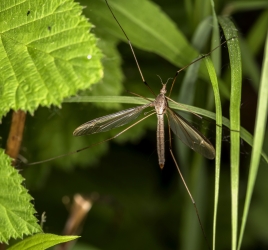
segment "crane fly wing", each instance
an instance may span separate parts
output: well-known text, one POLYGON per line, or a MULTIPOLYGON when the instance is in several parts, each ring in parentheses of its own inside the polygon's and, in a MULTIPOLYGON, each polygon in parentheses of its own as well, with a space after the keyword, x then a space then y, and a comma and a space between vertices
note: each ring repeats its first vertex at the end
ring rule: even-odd
POLYGON ((167 108, 168 114, 169 123, 172 131, 174 132, 174 134, 178 136, 181 141, 195 151, 199 153, 205 157, 209 159, 214 159, 215 157, 215 150, 213 146, 208 139, 204 136, 196 129, 191 125, 182 117, 177 114, 169 108, 167 108))
POLYGON ((73 135, 75 136, 79 136, 91 134, 108 131, 114 128, 122 126, 136 119, 141 113, 145 108, 150 107, 151 103, 145 105, 127 109, 111 114, 101 117, 95 119, 87 122, 81 125, 77 128, 74 130, 73 135))

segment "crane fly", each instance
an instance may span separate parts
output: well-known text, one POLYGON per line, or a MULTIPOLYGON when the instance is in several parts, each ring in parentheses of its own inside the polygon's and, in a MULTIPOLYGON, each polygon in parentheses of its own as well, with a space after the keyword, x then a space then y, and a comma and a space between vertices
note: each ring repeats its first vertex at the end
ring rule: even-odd
MULTIPOLYGON (((177 103, 165 95, 167 82, 164 84, 161 79, 162 86, 160 93, 156 97, 154 101, 144 105, 124 110, 118 112, 94 119, 83 124, 76 128, 73 133, 74 136, 79 136, 88 135, 101 132, 105 132, 118 127, 128 124, 138 118, 144 109, 151 107, 155 107, 155 112, 151 113, 122 131, 113 137, 99 143, 101 143, 115 138, 134 126, 151 115, 156 114, 157 116, 157 146, 158 160, 160 168, 163 169, 165 162, 165 147, 164 143, 165 139, 164 130, 164 115, 166 114, 169 126, 169 142, 171 155, 179 171, 178 165, 171 150, 171 141, 170 128, 177 137, 185 144, 208 159, 215 159, 215 149, 208 139, 192 126, 189 122, 169 108, 168 102, 171 101, 177 103)), ((146 82, 132 46, 131 42, 126 33, 114 14, 107 0, 104 0, 114 18, 127 40, 133 55, 141 77, 144 84, 148 87, 151 92, 155 95, 151 88, 146 82)), ((174 78, 170 90, 169 97, 179 72, 183 70, 192 64, 211 54, 218 46, 208 53, 197 59, 191 63, 177 71, 174 78)), ((81 151, 88 148, 87 147, 77 151, 81 151)), ((225 40, 220 46, 227 42, 225 40)), ((183 180, 182 174, 181 176, 183 180)))
MULTIPOLYGON (((157 118, 157 148, 158 160, 160 168, 163 169, 165 162, 165 148, 164 119, 164 115, 166 115, 169 128, 169 150, 184 185, 193 203, 202 232, 209 248, 209 244, 203 227, 201 221, 197 207, 189 189, 184 179, 176 160, 172 151, 171 138, 171 130, 185 144, 198 153, 209 159, 215 159, 215 149, 208 139, 203 135, 182 117, 169 108, 169 102, 176 102, 169 98, 174 84, 179 73, 190 65, 212 53, 216 48, 205 55, 195 60, 188 65, 177 71, 173 80, 168 97, 166 94, 167 93, 166 86, 168 82, 163 83, 161 79, 162 86, 160 93, 156 96, 153 91, 147 83, 143 75, 130 40, 114 14, 107 0, 105 0, 106 4, 115 20, 126 38, 130 47, 138 69, 143 82, 156 97, 155 100, 144 105, 127 109, 111 114, 94 119, 83 124, 76 128, 73 133, 74 136, 80 136, 103 132, 119 127, 123 126, 137 119, 145 109, 154 107, 155 111, 151 112, 113 137, 99 143, 97 144, 111 140, 120 135, 137 124, 150 116, 156 114, 157 118)), ((89 148, 87 147, 81 150, 89 148)))
POLYGON ((215 159, 215 150, 210 141, 191 125, 182 117, 169 108, 168 102, 172 99, 165 97, 167 83, 162 83, 162 87, 155 100, 147 104, 140 106, 123 110, 118 112, 94 119, 83 124, 74 130, 73 135, 76 136, 80 136, 103 132, 125 125, 137 119, 146 108, 154 107, 155 111, 144 117, 142 120, 156 113, 157 119, 157 149, 159 165, 161 169, 164 167, 165 161, 165 148, 164 143, 165 139, 164 128, 164 115, 167 116, 169 126, 175 135, 185 144, 208 159, 215 159))
POLYGON ((215 159, 215 149, 208 139, 203 135, 186 120, 181 116, 173 111, 169 106, 170 101, 179 104, 171 99, 170 95, 178 75, 182 71, 192 64, 211 54, 215 50, 231 39, 225 41, 208 53, 198 58, 176 72, 171 85, 168 96, 167 94, 166 96, 168 79, 164 84, 161 79, 162 88, 157 96, 147 83, 143 75, 130 40, 114 14, 113 11, 107 1, 105 1, 113 17, 117 23, 127 40, 131 50, 141 77, 143 82, 155 97, 154 102, 144 97, 148 102, 147 104, 127 109, 111 114, 94 119, 83 124, 76 128, 73 133, 74 136, 80 136, 93 134, 103 132, 126 125, 138 118, 147 108, 154 108, 154 110, 145 114, 141 119, 135 122, 114 136, 102 141, 72 152, 42 161, 31 163, 26 165, 34 165, 49 161, 69 155, 77 153, 113 139, 119 136, 142 121, 155 114, 157 117, 157 148, 158 160, 160 168, 163 169, 165 164, 165 149, 164 116, 166 115, 168 123, 169 141, 169 150, 180 176, 187 191, 194 206, 200 226, 206 241, 209 247, 208 241, 203 228, 197 207, 189 189, 185 181, 172 151, 171 138, 171 131, 185 144, 193 150, 209 159, 215 159))

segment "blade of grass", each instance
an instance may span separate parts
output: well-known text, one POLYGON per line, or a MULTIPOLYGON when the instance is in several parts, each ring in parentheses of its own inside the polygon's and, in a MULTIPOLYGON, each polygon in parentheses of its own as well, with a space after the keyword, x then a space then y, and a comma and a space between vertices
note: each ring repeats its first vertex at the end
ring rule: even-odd
MULTIPOLYGON (((241 70, 241 56, 238 39, 232 39, 227 43, 228 47, 230 61, 231 71, 231 83, 230 106, 230 118, 231 140, 231 180, 231 203, 232 201, 231 209, 232 213, 231 217, 232 225, 232 249, 235 250, 237 246, 238 218, 238 204, 239 182, 239 173, 240 151, 240 133, 235 132, 240 130, 240 116, 241 94, 242 71, 241 70)), ((225 38, 228 39, 238 37, 237 31, 234 25, 229 18, 225 17, 220 17, 219 21, 224 32, 225 38)))
POLYGON ((209 57, 206 57, 205 60, 206 65, 208 70, 212 85, 214 93, 215 100, 216 114, 216 147, 215 168, 215 185, 214 206, 213 227, 213 243, 212 248, 215 249, 216 235, 216 226, 217 216, 218 200, 219 194, 220 172, 221 153, 222 129, 222 110, 220 97, 218 84, 216 72, 212 62, 209 57))
MULTIPOLYGON (((220 45, 220 38, 218 21, 214 6, 214 1, 212 0, 210 1, 212 12, 213 25, 212 38, 211 49, 213 49, 220 45)), ((213 62, 215 66, 216 74, 219 75, 221 66, 221 51, 220 49, 214 51, 211 56, 213 62)))
POLYGON ((242 242, 248 213, 252 195, 258 171, 262 148, 267 119, 267 115, 268 101, 267 97, 268 95, 268 34, 267 32, 266 44, 264 58, 262 73, 260 86, 259 93, 257 112, 255 127, 253 143, 252 154, 250 164, 250 168, 249 172, 248 183, 244 208, 243 214, 240 234, 239 238, 238 249, 240 249, 242 242))

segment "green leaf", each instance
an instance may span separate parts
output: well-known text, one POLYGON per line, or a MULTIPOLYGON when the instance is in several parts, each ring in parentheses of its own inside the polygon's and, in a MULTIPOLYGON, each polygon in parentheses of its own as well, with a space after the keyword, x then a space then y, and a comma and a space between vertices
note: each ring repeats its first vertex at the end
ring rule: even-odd
POLYGON ((11 1, 1 1, 0 8, 0 52, 1 64, 0 87, 0 119, 4 115, 11 109, 17 110, 19 109, 33 113, 36 108, 40 105, 48 107, 52 105, 60 105, 63 98, 74 94, 80 89, 86 89, 92 84, 97 82, 102 75, 102 67, 100 61, 101 55, 100 51, 96 47, 96 38, 88 32, 92 26, 85 17, 81 16, 82 7, 70 0, 47 1, 45 0, 27 0, 15 4, 11 1))
MULTIPOLYGON (((163 12, 160 9, 157 5, 149 1, 136 1, 115 0, 111 1, 108 1, 122 27, 126 32, 132 44, 141 49, 158 54, 169 61, 178 66, 184 66, 197 56, 198 54, 192 47, 186 39, 182 32, 177 28, 172 20, 163 12)), ((124 35, 113 18, 107 6, 104 1, 96 0, 90 2, 90 9, 94 11, 96 15, 92 16, 92 21, 97 27, 101 25, 103 33, 107 34, 111 37, 116 37, 122 40, 127 41, 124 35)))
POLYGON ((79 236, 60 236, 52 234, 47 234, 41 233, 33 236, 29 237, 9 248, 7 249, 10 250, 43 250, 61 243, 67 242, 79 238, 79 236))
POLYGON ((215 249, 216 237, 216 231, 217 215, 218 205, 219 195, 220 173, 221 154, 222 134, 222 110, 220 96, 218 83, 217 79, 216 70, 215 70, 211 60, 207 57, 205 59, 206 64, 210 77, 214 93, 215 98, 216 114, 216 147, 215 168, 215 181, 214 202, 214 206, 213 227, 213 249, 215 249))
MULTIPOLYGON (((212 0, 210 1, 211 5, 212 12, 213 24, 212 36, 211 49, 213 49, 220 45, 220 34, 218 21, 215 9, 214 1, 212 0)), ((221 65, 221 50, 219 49, 217 50, 215 50, 211 55, 212 60, 214 64, 217 75, 221 74, 220 73, 221 65)))
POLYGON ((267 32, 266 43, 262 72, 261 82, 259 92, 257 112, 254 135, 253 147, 250 165, 248 184, 244 209, 240 234, 239 240, 238 249, 240 249, 242 242, 243 237, 247 218, 250 204, 255 183, 258 171, 261 155, 263 144, 267 120, 268 98, 267 100, 268 92, 268 34, 267 32))
POLYGON ((11 166, 11 159, 6 155, 2 149, 0 149, 0 205, 0 242, 8 243, 9 238, 21 238, 25 235, 28 235, 42 231, 40 227, 34 214, 36 213, 31 202, 33 199, 28 193, 28 191, 21 185, 24 180, 15 168, 11 166))
MULTIPOLYGON (((231 183, 232 217, 232 250, 236 249, 237 245, 237 236, 238 228, 237 224, 238 218, 238 204, 239 182, 239 174, 240 152, 240 133, 236 132, 240 130, 240 114, 242 82, 241 55, 240 50, 239 43, 238 39, 232 39, 227 43, 228 47, 230 61, 231 71, 231 84, 230 107, 230 118, 231 140, 231 183)), ((233 38, 238 37, 237 30, 232 22, 229 18, 225 17, 219 18, 220 23, 225 35, 226 40, 233 38)))

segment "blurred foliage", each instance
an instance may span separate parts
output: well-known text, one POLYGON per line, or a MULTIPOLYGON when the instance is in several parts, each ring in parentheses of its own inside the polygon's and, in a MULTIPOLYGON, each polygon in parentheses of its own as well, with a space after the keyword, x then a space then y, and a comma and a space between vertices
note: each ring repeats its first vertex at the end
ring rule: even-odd
MULTIPOLYGON (((65 208, 61 198, 79 193, 86 195, 97 194, 99 198, 94 202, 85 222, 78 242, 100 249, 208 249, 193 207, 173 163, 167 151, 167 161, 162 171, 158 168, 156 148, 156 119, 151 118, 142 122, 111 142, 102 144, 81 153, 42 164, 23 168, 22 174, 26 179, 26 186, 35 200, 34 204, 39 218, 44 210, 48 216, 43 228, 45 232, 61 234, 69 213, 68 204, 65 208)), ((212 27, 211 22, 204 22, 211 14, 210 1, 192 1, 156 0, 152 3, 155 9, 151 13, 149 4, 143 12, 139 8, 144 1, 131 1, 133 11, 124 13, 124 8, 120 9, 120 3, 127 5, 129 1, 110 0, 111 5, 122 26, 132 42, 144 76, 155 93, 159 93, 160 83, 156 73, 164 80, 173 76, 178 68, 184 66, 199 54, 209 52, 212 46, 207 41, 201 49, 193 44, 204 42, 193 40, 203 21, 207 29, 206 40, 212 27), (159 21, 165 28, 166 18, 172 23, 175 35, 164 36, 170 31, 159 26, 159 21), (154 22, 156 26, 152 33, 146 26, 154 22), (166 53, 165 43, 173 49, 166 53), (145 18, 148 23, 139 23, 140 18, 145 18), (185 44, 178 43, 177 37, 184 40, 185 44), (161 15, 153 15, 154 11, 159 11, 161 15), (175 47, 170 45, 177 43, 178 52, 175 47), (137 23, 137 27, 132 26, 137 23)), ((33 116, 28 116, 21 154, 29 162, 38 161, 81 148, 111 137, 118 133, 120 129, 97 135, 73 138, 72 133, 75 128, 86 121, 131 106, 127 105, 63 103, 61 109, 39 108, 33 116)), ((79 95, 127 95, 126 89, 147 97, 152 97, 142 82, 129 46, 120 39, 126 40, 103 2, 95 0, 79 1, 86 6, 84 13, 95 26, 93 31, 98 38, 98 45, 103 52, 104 78, 97 84, 79 95)), ((241 114, 241 125, 253 133, 258 88, 263 57, 263 48, 267 26, 267 1, 231 1, 217 0, 215 6, 217 15, 230 14, 239 29, 243 62, 243 86, 241 114)), ((195 153, 187 152, 183 145, 173 142, 177 156, 180 149, 185 159, 177 158, 185 179, 193 193, 207 237, 210 241, 212 233, 214 181, 213 161, 208 161, 195 153)), ((243 249, 268 249, 267 227, 268 223, 267 211, 268 207, 266 195, 267 183, 267 165, 261 161, 260 172, 257 181, 244 238, 243 249)), ((229 148, 229 132, 224 130, 221 180, 216 249, 230 249, 231 241, 229 148)), ((210 86, 207 82, 208 78, 201 63, 201 68, 194 92, 186 91, 184 93, 193 95, 193 104, 203 108, 208 107, 210 86)), ((229 70, 227 48, 223 45, 222 52, 221 82, 225 92, 222 97, 223 113, 228 117, 229 70)), ((250 147, 241 143, 241 160, 240 203, 244 202, 250 152, 250 147)), ((171 97, 178 101, 181 83, 185 74, 181 72, 171 97)), ((10 115, 8 115, 1 126, 1 135, 5 141, 8 130, 10 115)), ((203 130, 213 142, 213 125, 203 130)), ((264 149, 268 147, 266 137, 264 149)), ((80 249, 78 244, 72 249, 80 249)))

